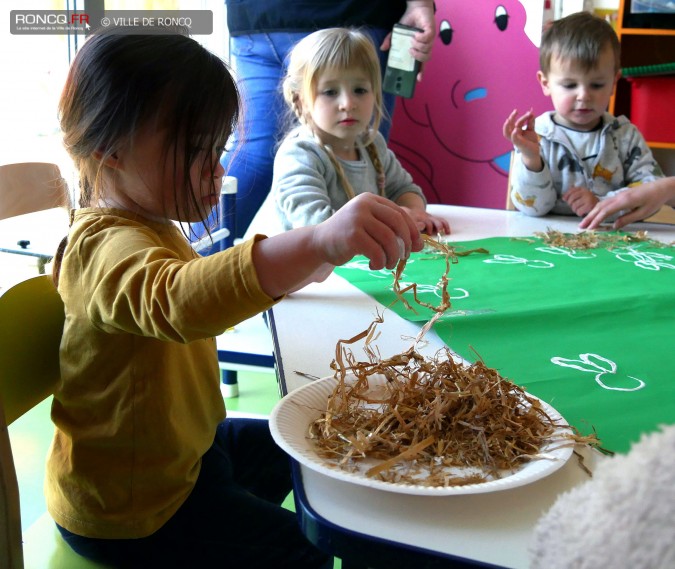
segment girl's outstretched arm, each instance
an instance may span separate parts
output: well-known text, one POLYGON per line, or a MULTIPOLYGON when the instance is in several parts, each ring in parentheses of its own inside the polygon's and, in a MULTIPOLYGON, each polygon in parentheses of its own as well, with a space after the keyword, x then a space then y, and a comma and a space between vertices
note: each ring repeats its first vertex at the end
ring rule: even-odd
POLYGON ((342 265, 359 253, 370 258, 370 269, 394 268, 399 259, 408 257, 411 251, 420 251, 423 246, 423 240, 413 221, 405 211, 388 199, 365 192, 350 201, 327 220, 317 225, 295 229, 260 241, 254 246, 253 259, 261 287, 273 299, 293 291, 312 281, 320 281, 326 278, 334 266, 342 265))

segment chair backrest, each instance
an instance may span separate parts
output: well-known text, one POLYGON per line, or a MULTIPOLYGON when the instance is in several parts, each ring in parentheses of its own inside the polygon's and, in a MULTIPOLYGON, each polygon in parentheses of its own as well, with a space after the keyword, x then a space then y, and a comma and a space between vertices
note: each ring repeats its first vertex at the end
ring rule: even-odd
POLYGON ((41 275, 20 282, 4 291, 0 297, 0 567, 23 568, 22 537, 18 486, 7 427, 15 420, 53 393, 60 378, 59 349, 65 317, 63 303, 50 276, 41 275))
POLYGON ((6 218, 60 206, 67 206, 70 200, 67 185, 61 174, 59 167, 54 163, 34 162, 8 164, 0 166, 0 219, 6 218))

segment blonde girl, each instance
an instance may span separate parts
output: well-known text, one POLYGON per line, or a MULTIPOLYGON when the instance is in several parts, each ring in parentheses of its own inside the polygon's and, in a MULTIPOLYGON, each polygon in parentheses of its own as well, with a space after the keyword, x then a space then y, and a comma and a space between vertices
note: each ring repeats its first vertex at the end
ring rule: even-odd
POLYGON ((330 28, 315 32, 300 41, 292 50, 282 90, 294 126, 280 146, 275 158, 272 192, 276 210, 284 229, 313 225, 326 220, 356 196, 365 193, 380 195, 403 207, 413 219, 418 229, 427 234, 449 233, 450 229, 446 220, 429 215, 426 211, 426 201, 421 191, 387 146, 378 129, 383 114, 380 67, 375 47, 367 35, 359 30, 346 28, 330 28))

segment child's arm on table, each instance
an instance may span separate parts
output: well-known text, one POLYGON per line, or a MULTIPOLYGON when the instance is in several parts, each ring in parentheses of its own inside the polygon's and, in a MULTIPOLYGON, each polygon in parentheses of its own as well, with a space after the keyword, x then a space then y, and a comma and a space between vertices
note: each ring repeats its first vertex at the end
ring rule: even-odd
MULTIPOLYGON (((648 216, 661 206, 664 202, 654 206, 654 211, 645 214, 647 207, 651 207, 651 199, 655 205, 659 199, 668 200, 666 195, 661 196, 661 186, 657 185, 655 193, 652 197, 651 183, 657 182, 663 178, 663 172, 654 157, 642 134, 634 125, 630 124, 623 127, 621 139, 622 150, 618 154, 623 155, 622 162, 628 168, 624 173, 624 187, 617 188, 606 195, 597 197, 595 203, 587 203, 585 207, 575 208, 565 194, 564 198, 570 204, 578 215, 582 216, 595 212, 589 221, 582 220, 580 228, 590 228, 591 222, 595 228, 610 215, 619 212, 623 209, 634 209, 630 205, 635 199, 640 202, 640 212, 632 212, 628 218, 622 218, 614 223, 614 227, 618 228, 626 224, 648 216), (627 191, 629 195, 621 199, 615 200, 627 191), (599 212, 603 212, 602 219, 597 219, 599 212), (600 204, 608 202, 607 206, 601 208, 600 204), (641 195, 646 191, 647 196, 641 195), (646 198, 646 202, 641 201, 646 198)), ((571 199, 581 199, 571 195, 571 199)))
POLYGON ((598 197, 591 191, 587 188, 583 187, 572 187, 562 195, 562 199, 567 203, 568 203, 576 215, 582 217, 591 211, 600 201, 598 197))
POLYGON ((613 228, 618 229, 633 222, 642 220, 653 214, 664 204, 675 207, 675 177, 669 177, 660 179, 630 188, 598 203, 580 223, 579 228, 591 230, 596 228, 607 218, 623 210, 629 211, 614 221, 613 228))
POLYGON ((363 254, 370 259, 370 269, 377 270, 384 268, 393 269, 400 258, 407 258, 411 251, 420 251, 424 245, 421 235, 409 215, 389 199, 367 193, 354 198, 327 220, 317 225, 300 228, 259 241, 254 248, 253 259, 261 287, 271 298, 277 298, 310 282, 325 279, 334 266, 342 265, 358 254, 363 254))

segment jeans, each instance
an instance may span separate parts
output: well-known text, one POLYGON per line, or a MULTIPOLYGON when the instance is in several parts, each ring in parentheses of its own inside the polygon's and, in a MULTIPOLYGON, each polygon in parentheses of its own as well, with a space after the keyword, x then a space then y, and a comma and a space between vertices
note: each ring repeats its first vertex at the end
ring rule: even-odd
POLYGON ((295 514, 279 507, 292 488, 288 456, 274 443, 266 420, 227 419, 218 426, 213 445, 203 457, 201 470, 195 487, 185 502, 165 525, 149 537, 136 539, 98 539, 79 536, 57 526, 67 543, 78 553, 93 560, 109 564, 116 568, 171 569, 199 567, 238 568, 328 568, 333 566, 332 558, 316 549, 301 533, 295 514))
MULTIPOLYGON (((274 157, 277 145, 283 137, 284 118, 287 114, 287 106, 281 93, 281 83, 285 73, 285 61, 293 45, 308 34, 275 32, 231 37, 231 52, 242 97, 244 111, 241 133, 235 133, 232 143, 227 147, 233 150, 224 155, 221 161, 228 175, 238 178, 236 236, 242 237, 253 218, 271 189, 274 157)), ((379 128, 386 140, 391 126, 389 117, 393 115, 395 96, 384 92, 384 105, 386 113, 379 128)), ((365 31, 372 37, 377 49, 383 74, 388 52, 380 52, 379 47, 390 30, 373 29, 365 31)))

